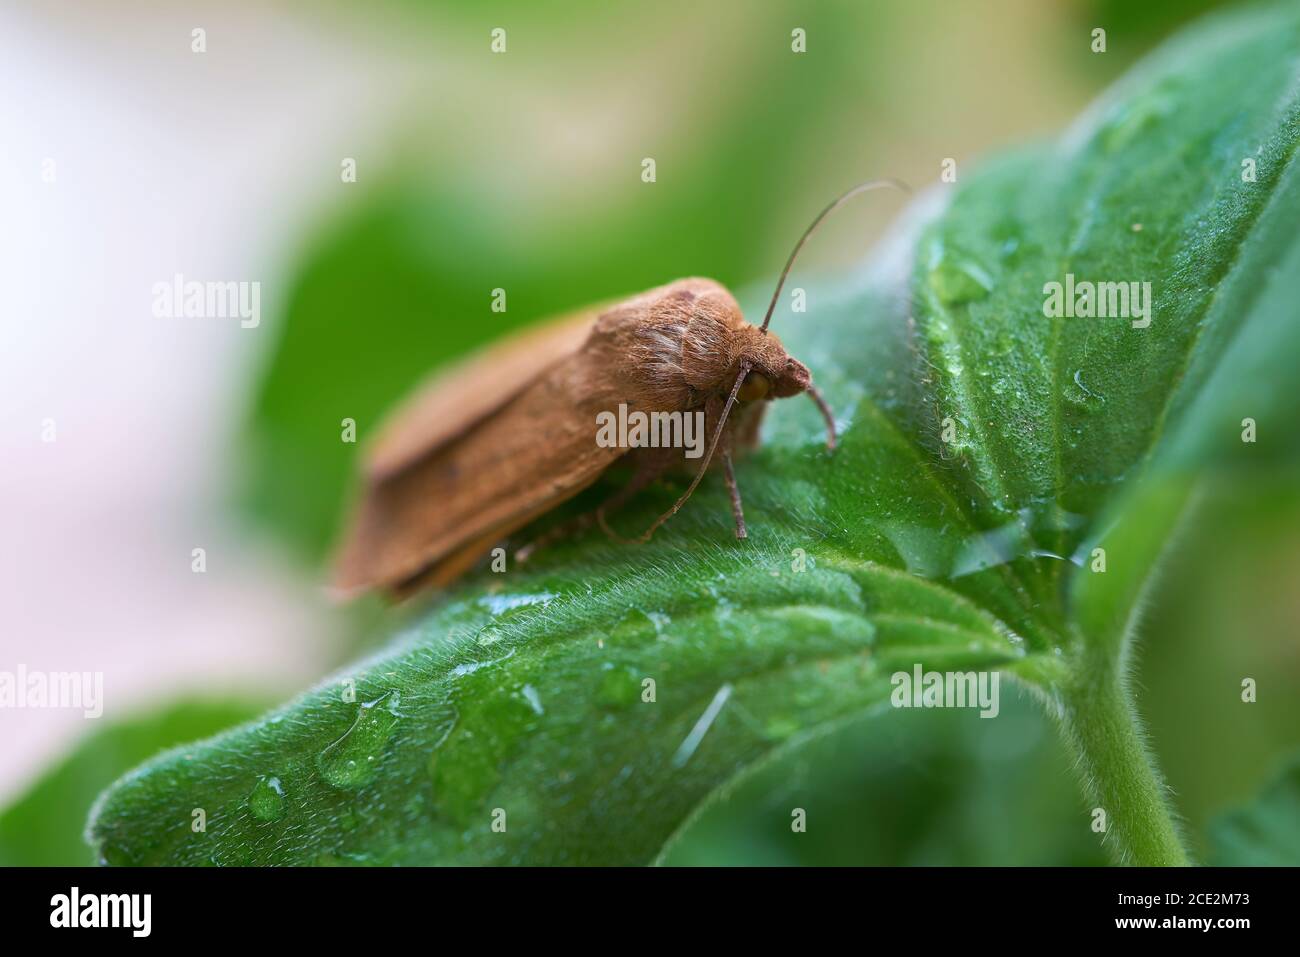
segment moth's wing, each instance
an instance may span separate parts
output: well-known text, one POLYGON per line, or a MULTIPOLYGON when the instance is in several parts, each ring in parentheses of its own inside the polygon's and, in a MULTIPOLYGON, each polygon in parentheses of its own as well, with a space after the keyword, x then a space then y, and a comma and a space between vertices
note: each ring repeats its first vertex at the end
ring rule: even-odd
MULTIPOLYGON (((616 409, 621 397, 616 333, 625 323, 637 321, 636 311, 620 306, 604 314, 599 328, 586 321, 580 346, 541 368, 507 394, 498 387, 493 405, 477 399, 475 417, 457 411, 459 401, 473 401, 468 391, 483 385, 491 368, 485 355, 418 398, 412 408, 399 414, 397 422, 419 432, 418 442, 392 432, 383 443, 385 468, 370 474, 338 559, 334 585, 345 594, 372 587, 395 589, 474 543, 501 538, 591 485, 626 450, 596 444, 597 413, 616 409), (449 428, 430 417, 434 408, 456 416, 456 427, 449 428)), ((516 372, 530 366, 521 356, 539 360, 544 346, 537 339, 507 343, 502 351, 516 372)))
POLYGON ((365 467, 370 480, 386 480, 462 434, 506 403, 553 363, 580 350, 600 310, 600 306, 534 326, 491 345, 436 374, 385 420, 374 443, 367 449, 365 467))
POLYGON ((395 600, 403 600, 430 588, 440 588, 448 586, 479 563, 495 544, 500 542, 512 532, 544 514, 552 506, 544 504, 533 513, 521 516, 513 516, 510 521, 487 533, 459 546, 453 551, 437 560, 412 577, 387 587, 388 592, 395 600))

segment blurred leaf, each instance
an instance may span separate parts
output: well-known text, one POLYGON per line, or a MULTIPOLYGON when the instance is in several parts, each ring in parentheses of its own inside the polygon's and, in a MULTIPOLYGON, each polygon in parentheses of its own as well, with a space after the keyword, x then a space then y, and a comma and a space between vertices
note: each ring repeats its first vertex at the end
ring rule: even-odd
POLYGON ((1195 518, 1179 535, 1177 549, 1161 571, 1161 584, 1144 619, 1140 664, 1143 710, 1186 828, 1208 858, 1207 832, 1211 820, 1225 808, 1243 802, 1263 787, 1263 774, 1300 746, 1300 660, 1294 638, 1300 610, 1300 469, 1293 468, 1226 472, 1199 488, 1195 518), (1249 676, 1259 684, 1258 700, 1242 701, 1242 681, 1249 676))
POLYGON ((0 814, 0 866, 78 866, 94 863, 94 856, 85 839, 85 825, 95 798, 101 791, 135 765, 175 745, 204 738, 256 716, 266 706, 227 701, 187 701, 115 724, 96 724, 68 756, 42 776, 0 814))
POLYGON ((1121 0, 1083 0, 1078 4, 1079 14, 1076 18, 1081 26, 1088 28, 1101 27, 1108 31, 1108 52, 1131 57, 1181 25, 1216 8, 1240 4, 1248 0, 1144 0, 1140 4, 1121 0))
MULTIPOLYGON (((255 724, 150 764, 108 792, 92 831, 111 863, 630 863, 652 861, 693 812, 759 761, 889 700, 893 671, 999 670, 1028 684, 1060 720, 1090 796, 1109 816, 1105 843, 1114 860, 1173 864, 1186 860, 1125 690, 1125 663, 1134 622, 1158 558, 1194 491, 1190 470, 1294 453, 1290 401, 1253 389, 1269 438, 1248 446, 1198 405, 1206 390, 1235 402, 1234 374, 1264 356, 1284 367, 1300 358, 1297 325, 1277 322, 1276 307, 1300 295, 1291 213, 1300 194, 1295 167, 1300 12, 1283 8, 1208 23, 1155 55, 1058 143, 1004 158, 965 178, 944 211, 908 238, 913 270, 904 296, 890 276, 806 285, 812 310, 805 323, 777 314, 791 351, 811 365, 845 425, 841 448, 828 459, 810 403, 778 403, 763 450, 740 469, 752 538, 734 542, 725 495, 712 481, 650 547, 630 548, 590 537, 555 548, 522 573, 476 579, 422 616, 392 647, 255 724), (1150 281, 1154 294, 1153 321, 1044 318, 1044 285, 1072 274, 1085 281, 1150 281), (210 810, 206 834, 157 827, 199 803, 210 810), (1242 157, 1256 159, 1257 181, 1241 180, 1242 157), (1093 548, 1107 550, 1103 575, 1093 548), (355 703, 340 692, 355 681, 355 703)), ((649 493, 619 522, 641 529, 681 486, 649 493)), ((752 316, 764 299, 763 288, 742 297, 752 316)))
POLYGON ((890 709, 855 720, 753 769, 690 823, 661 859, 665 865, 734 866, 1097 866, 1107 861, 1100 842, 1087 826, 1086 809, 1071 774, 1070 760, 1036 701, 1004 688, 998 720, 983 720, 970 711, 942 710, 900 712, 890 709), (793 830, 795 808, 804 812, 805 832, 793 830))
POLYGON ((1209 863, 1219 866, 1300 866, 1300 756, 1297 756, 1265 787, 1253 802, 1242 808, 1222 815, 1210 825, 1211 849, 1209 863))

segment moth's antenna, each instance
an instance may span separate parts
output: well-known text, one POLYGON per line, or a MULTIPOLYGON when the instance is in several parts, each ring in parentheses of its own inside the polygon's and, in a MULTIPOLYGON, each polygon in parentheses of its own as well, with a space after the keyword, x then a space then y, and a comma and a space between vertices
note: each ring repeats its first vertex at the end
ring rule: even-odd
POLYGON ((853 187, 836 198, 819 213, 797 242, 786 263, 777 284, 760 328, 765 333, 767 329, 785 281, 800 251, 805 243, 830 213, 856 195, 882 188, 894 188, 910 195, 912 190, 905 182, 890 178, 886 178, 864 182, 853 187))
POLYGON ((735 382, 721 413, 713 434, 706 454, 700 468, 689 486, 669 510, 659 516, 651 526, 637 540, 642 543, 648 542, 657 529, 680 510, 702 480, 709 466, 738 393, 745 378, 752 367, 750 362, 742 360, 735 382))

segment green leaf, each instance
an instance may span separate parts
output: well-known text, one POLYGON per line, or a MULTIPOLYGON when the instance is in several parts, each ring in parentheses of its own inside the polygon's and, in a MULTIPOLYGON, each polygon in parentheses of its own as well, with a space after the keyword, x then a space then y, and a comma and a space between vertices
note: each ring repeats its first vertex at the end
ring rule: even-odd
MULTIPOLYGON (((694 812, 760 763, 854 716, 888 708, 893 672, 992 670, 1025 683, 1058 719, 1078 761, 1089 800, 1107 813, 1105 844, 1113 860, 1155 864, 1187 861, 1125 682, 1134 625, 1160 556, 1194 498, 1198 471, 1294 454, 1295 400, 1277 394, 1286 377, 1241 383, 1243 371, 1293 368, 1300 346, 1277 310, 1300 295, 1295 222, 1300 13, 1282 7, 1212 20, 1157 52, 1061 139, 961 173, 959 186, 921 206, 876 270, 836 283, 795 279, 809 291, 810 313, 774 319, 789 348, 813 369, 841 420, 843 443, 828 457, 811 403, 782 401, 772 410, 763 448, 739 468, 752 538, 735 542, 725 493, 711 480, 648 547, 618 546, 594 535, 562 545, 503 577, 483 575, 422 610, 389 648, 254 724, 151 763, 107 793, 91 828, 104 857, 114 863, 637 863, 653 861, 694 812), (1151 282, 1155 307, 1146 329, 1126 319, 1046 318, 1043 287, 1072 273, 1080 281, 1151 282), (192 807, 207 809, 208 831, 195 835, 187 825, 192 807), (1258 443, 1241 443, 1241 417, 1261 422, 1258 443), (1256 161, 1254 182, 1241 178, 1245 158, 1256 161)), ((680 484, 648 493, 615 524, 641 530, 680 490, 680 484)), ((769 291, 758 287, 741 297, 752 317, 769 291)), ((610 490, 601 488, 564 511, 587 509, 610 490)))
POLYGON ((1210 824, 1210 863, 1219 866, 1300 866, 1300 755, 1290 761, 1250 804, 1222 815, 1210 824))
POLYGON ((117 778, 141 762, 174 745, 203 738, 257 716, 267 703, 198 700, 181 702, 122 721, 109 724, 94 723, 93 728, 62 761, 50 769, 0 813, 0 866, 82 866, 95 862, 85 837, 85 823, 96 796, 117 778))

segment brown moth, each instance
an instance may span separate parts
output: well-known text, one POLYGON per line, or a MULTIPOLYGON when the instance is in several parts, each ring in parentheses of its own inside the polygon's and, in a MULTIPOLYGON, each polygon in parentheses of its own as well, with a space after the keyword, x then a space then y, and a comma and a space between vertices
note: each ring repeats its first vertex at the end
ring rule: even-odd
POLYGON ((334 585, 344 595, 376 587, 401 596, 426 585, 444 586, 463 574, 503 539, 593 484, 615 462, 622 459, 634 468, 630 481, 594 512, 557 529, 516 553, 520 560, 540 544, 594 522, 614 538, 605 516, 668 469, 694 467, 695 476, 682 496, 637 539, 644 542, 687 501, 717 455, 723 465, 738 539, 747 536, 732 457, 757 443, 759 422, 770 400, 806 394, 816 402, 826 421, 828 449, 835 448, 835 421, 805 365, 789 355, 768 326, 785 279, 804 243, 829 212, 854 195, 885 186, 906 189, 892 179, 857 185, 828 205, 805 231, 787 261, 760 327, 746 322, 735 299, 721 284, 702 278, 681 279, 608 307, 596 307, 522 332, 450 368, 421 389, 386 422, 367 454, 362 495, 338 556, 334 585), (598 416, 621 406, 647 413, 702 413, 708 451, 695 463, 680 448, 607 446, 596 441, 598 416))

